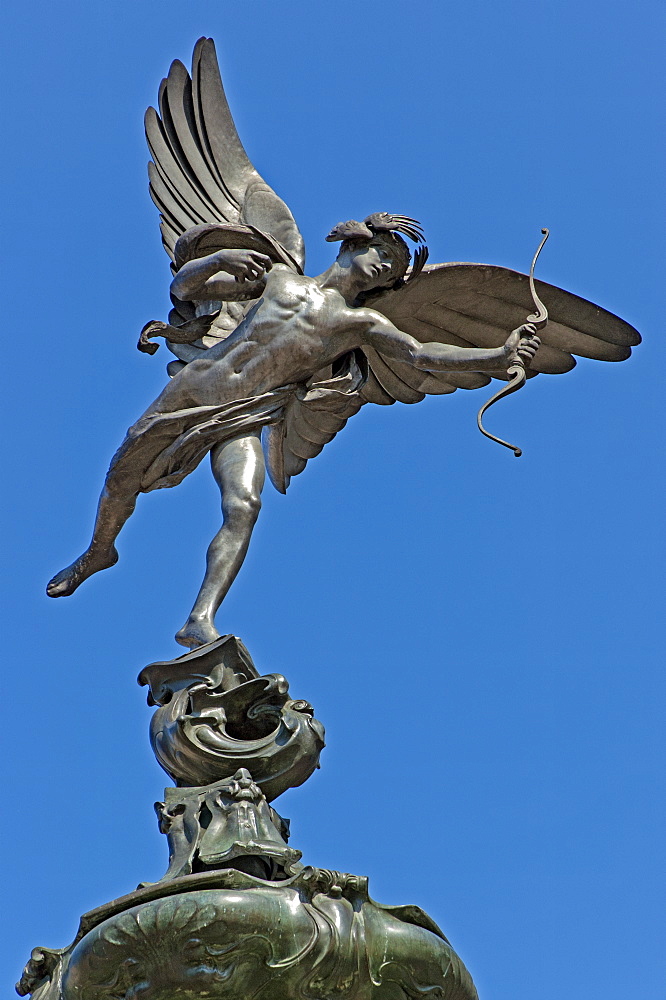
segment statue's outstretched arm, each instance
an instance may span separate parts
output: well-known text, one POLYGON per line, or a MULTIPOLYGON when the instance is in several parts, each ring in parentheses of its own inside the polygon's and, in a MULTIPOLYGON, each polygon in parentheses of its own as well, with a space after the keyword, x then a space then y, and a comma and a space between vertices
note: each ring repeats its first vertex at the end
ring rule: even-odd
POLYGON ((171 283, 171 293, 181 301, 213 300, 220 301, 242 300, 257 297, 262 293, 265 285, 265 275, 272 265, 272 261, 267 255, 251 250, 232 250, 224 249, 206 256, 188 261, 180 269, 171 283))
POLYGON ((528 324, 512 332, 502 346, 497 348, 465 348, 437 342, 421 343, 395 326, 389 321, 380 315, 373 318, 364 338, 366 344, 383 355, 411 365, 420 370, 435 372, 458 371, 498 371, 506 367, 513 355, 517 352, 529 362, 539 346, 539 340, 535 336, 535 328, 528 324))

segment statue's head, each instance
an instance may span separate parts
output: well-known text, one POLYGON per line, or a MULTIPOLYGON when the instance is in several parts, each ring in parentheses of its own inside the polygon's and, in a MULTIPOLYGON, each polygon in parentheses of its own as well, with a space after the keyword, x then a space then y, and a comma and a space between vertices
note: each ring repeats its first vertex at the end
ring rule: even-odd
POLYGON ((392 233, 380 233, 368 239, 360 237, 346 239, 342 242, 337 260, 349 260, 350 266, 367 277, 373 281, 368 287, 393 287, 404 279, 411 261, 411 256, 408 246, 399 235, 392 233))
MULTIPOLYGON (((408 245, 399 233, 403 233, 415 242, 423 244, 423 235, 419 223, 407 217, 391 215, 387 213, 374 213, 361 222, 353 220, 338 224, 326 237, 328 242, 342 241, 337 260, 355 270, 364 280, 367 292, 400 287, 411 264, 411 255, 408 245)), ((419 273, 427 257, 427 248, 422 244, 416 252, 410 278, 419 273)))

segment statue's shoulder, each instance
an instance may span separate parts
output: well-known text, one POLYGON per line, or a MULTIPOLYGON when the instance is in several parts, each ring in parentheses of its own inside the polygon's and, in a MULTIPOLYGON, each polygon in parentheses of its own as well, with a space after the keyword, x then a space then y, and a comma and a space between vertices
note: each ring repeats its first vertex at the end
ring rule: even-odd
POLYGON ((285 264, 279 263, 273 265, 271 269, 267 274, 267 280, 283 286, 300 287, 306 288, 317 284, 314 278, 299 273, 294 269, 285 264))
POLYGON ((285 265, 277 264, 269 271, 266 278, 266 289, 271 295, 279 300, 292 302, 297 300, 303 302, 317 296, 321 297, 321 291, 320 287, 314 278, 300 274, 285 265))

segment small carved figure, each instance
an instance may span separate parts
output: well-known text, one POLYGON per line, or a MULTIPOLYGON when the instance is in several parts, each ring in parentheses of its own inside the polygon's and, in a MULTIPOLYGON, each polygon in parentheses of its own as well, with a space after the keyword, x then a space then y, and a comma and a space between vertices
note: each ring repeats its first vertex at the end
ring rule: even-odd
POLYGON ((212 40, 202 38, 195 49, 191 79, 182 63, 175 62, 160 91, 160 112, 147 112, 151 194, 161 212, 163 242, 173 262, 172 308, 168 323, 154 321, 144 326, 138 347, 151 354, 158 348, 150 339, 162 335, 178 360, 168 366, 172 380, 131 429, 112 460, 100 500, 92 540, 86 551, 47 585, 51 597, 67 596, 92 574, 117 562, 115 539, 134 508, 139 493, 176 485, 210 452, 213 474, 222 494, 223 525, 208 548, 205 578, 191 613, 175 639, 192 649, 219 638, 213 618, 243 563, 258 514, 266 470, 280 492, 365 403, 417 402, 426 396, 482 386, 518 364, 527 374, 567 372, 575 363, 572 353, 605 360, 623 360, 640 338, 633 328, 595 305, 541 282, 540 294, 549 300, 550 322, 540 342, 534 324, 521 322, 531 304, 528 277, 503 268, 471 264, 425 265, 427 254, 418 222, 381 212, 337 225, 326 239, 343 244, 334 263, 316 278, 303 275, 303 242, 290 211, 251 166, 237 135, 223 91, 212 40), (413 260, 403 236, 419 244, 413 260))

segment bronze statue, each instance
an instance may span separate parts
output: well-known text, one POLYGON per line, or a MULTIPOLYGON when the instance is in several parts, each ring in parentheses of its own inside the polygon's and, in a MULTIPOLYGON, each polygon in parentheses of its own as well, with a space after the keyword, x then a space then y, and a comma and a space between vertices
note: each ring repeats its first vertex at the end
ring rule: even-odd
POLYGON ((570 293, 539 282, 539 292, 547 301, 550 317, 541 339, 535 334, 545 326, 545 314, 539 311, 523 322, 532 301, 540 305, 532 278, 504 268, 458 263, 426 266, 427 253, 420 225, 410 218, 381 212, 336 226, 326 239, 341 242, 340 252, 330 268, 314 279, 303 274, 303 242, 290 211, 252 167, 237 135, 224 94, 212 39, 201 39, 195 49, 191 79, 181 62, 175 62, 160 91, 159 113, 149 108, 145 126, 153 161, 149 164, 151 194, 161 213, 162 241, 173 262, 172 308, 168 324, 153 320, 141 333, 139 349, 154 354, 153 336, 162 336, 178 360, 169 364, 170 383, 130 430, 110 464, 89 549, 48 584, 51 597, 70 595, 88 576, 117 562, 115 539, 134 508, 138 493, 176 485, 210 452, 213 473, 222 493, 223 525, 209 546, 205 578, 191 613, 175 639, 193 649, 219 638, 213 617, 242 565, 259 510, 266 469, 280 493, 364 403, 418 402, 426 395, 485 386, 492 378, 567 372, 575 365, 572 353, 604 360, 624 360, 641 338, 629 324, 570 293), (413 261, 403 235, 418 245, 413 261))
POLYGON ((260 675, 243 643, 233 635, 218 637, 213 617, 242 565, 258 513, 266 470, 280 492, 365 403, 419 402, 426 395, 483 387, 496 377, 506 384, 479 410, 478 425, 488 437, 521 452, 484 429, 481 418, 490 405, 540 372, 556 374, 572 369, 575 354, 609 361, 626 359, 640 338, 631 326, 583 299, 534 279, 535 255, 529 275, 487 265, 456 263, 429 266, 420 224, 408 217, 381 212, 337 225, 326 239, 342 243, 336 261, 315 279, 303 273, 303 242, 290 211, 253 169, 240 143, 224 96, 212 40, 203 38, 195 48, 192 76, 176 61, 160 91, 160 112, 147 111, 151 193, 161 213, 163 242, 173 262, 172 309, 167 322, 151 321, 141 331, 139 350, 154 354, 160 335, 177 358, 167 366, 171 381, 130 430, 111 462, 89 548, 48 584, 51 597, 69 595, 90 575, 116 562, 115 538, 134 508, 138 494, 178 484, 208 454, 222 495, 223 525, 209 547, 205 577, 196 602, 176 640, 194 649, 178 658, 146 665, 139 677, 155 710, 149 731, 155 756, 174 783, 154 807, 170 853, 165 875, 84 914, 73 942, 63 949, 34 948, 16 990, 37 1000, 162 1000, 176 996, 222 1000, 270 995, 273 1000, 397 1000, 429 995, 444 1000, 479 1000, 471 976, 436 923, 416 905, 384 906, 370 898, 366 877, 306 865, 289 841, 290 824, 272 805, 282 793, 305 782, 319 765, 325 732, 308 701, 292 698, 282 673, 260 675), (413 258, 404 236, 417 245, 413 258))

